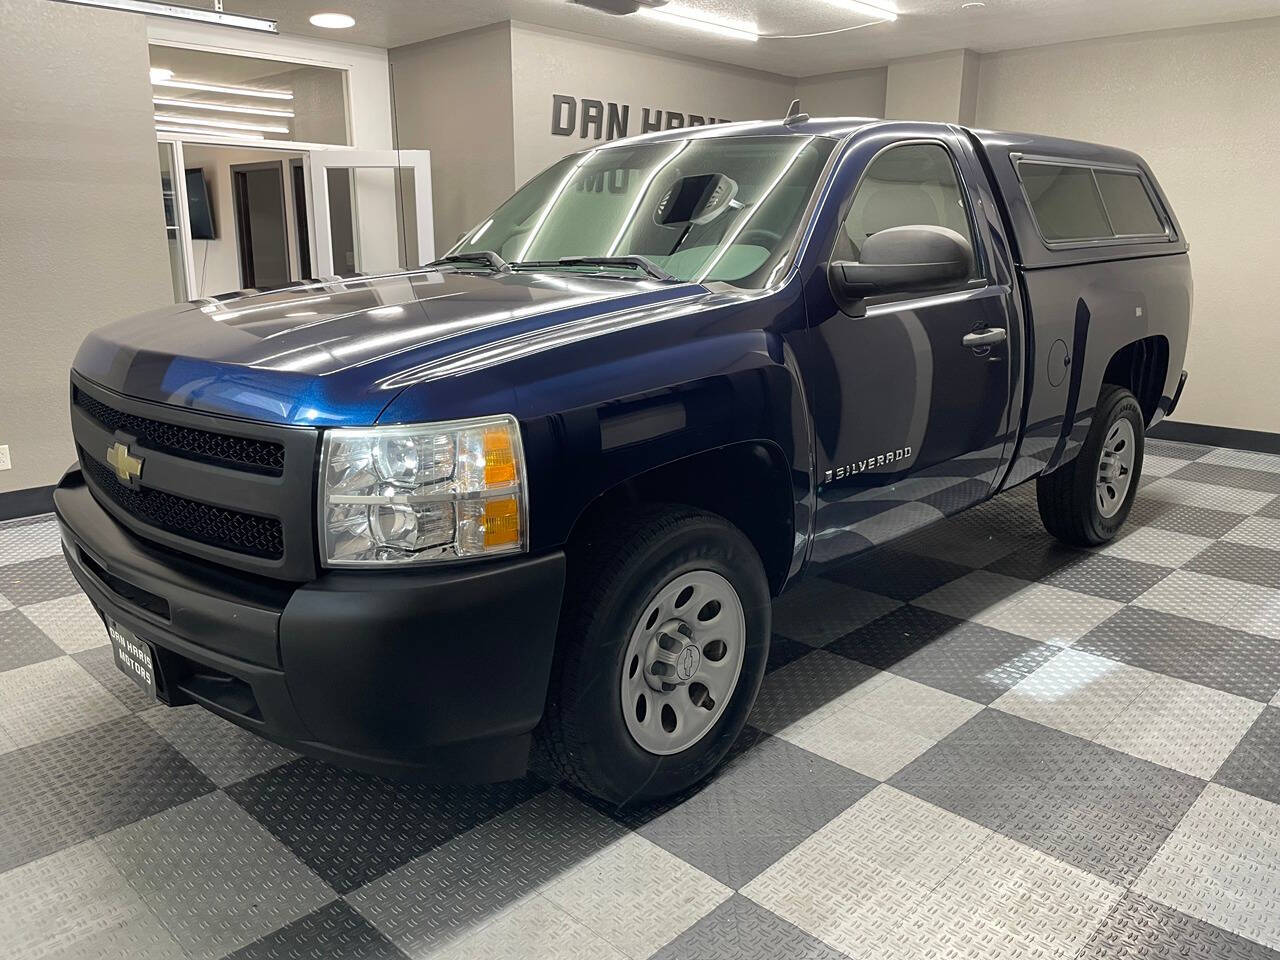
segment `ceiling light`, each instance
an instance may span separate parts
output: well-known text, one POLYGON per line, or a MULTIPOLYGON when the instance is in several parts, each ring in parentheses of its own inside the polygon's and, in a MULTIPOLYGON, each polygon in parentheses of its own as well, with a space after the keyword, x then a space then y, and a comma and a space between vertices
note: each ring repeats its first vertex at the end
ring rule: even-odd
POLYGON ((188 90, 217 93, 229 95, 279 100, 294 100, 292 91, 268 90, 253 87, 211 84, 207 83, 174 79, 156 79, 152 77, 152 85, 188 90))
POLYGON ((961 4, 962 9, 976 9, 985 7, 986 3, 981 0, 968 0, 970 1, 961 4))
POLYGON ((157 113, 154 118, 157 123, 164 123, 237 130, 269 132, 274 133, 289 133, 288 126, 248 123, 236 121, 199 118, 191 118, 157 113))
POLYGON ((172 79, 174 73, 171 69, 158 67, 151 67, 149 72, 151 82, 154 84, 161 81, 172 79))
POLYGON ((839 5, 858 13, 884 21, 896 21, 898 14, 896 6, 890 2, 881 2, 881 0, 835 0, 839 5))
POLYGON ((345 29, 355 26, 355 19, 347 14, 337 13, 319 13, 311 16, 308 21, 314 26, 329 29, 345 29))
POLYGON ((233 137, 237 139, 243 139, 260 140, 265 139, 262 133, 240 132, 228 132, 224 133, 213 130, 166 125, 157 125, 155 128, 157 133, 199 137, 203 138, 214 137, 233 137))
POLYGON ((168 107, 235 113, 248 115, 291 118, 295 116, 293 110, 244 106, 189 100, 177 98, 153 97, 153 104, 168 107))
POLYGON ((730 21, 708 15, 700 11, 673 5, 666 5, 660 9, 647 7, 641 7, 637 12, 640 16, 677 26, 699 30, 738 40, 758 41, 759 37, 758 27, 754 22, 744 21, 730 21))
POLYGON ((61 0, 67 3, 175 19, 200 22, 270 33, 279 33, 276 20, 259 17, 225 12, 220 9, 220 4, 214 9, 187 6, 155 0, 61 0))

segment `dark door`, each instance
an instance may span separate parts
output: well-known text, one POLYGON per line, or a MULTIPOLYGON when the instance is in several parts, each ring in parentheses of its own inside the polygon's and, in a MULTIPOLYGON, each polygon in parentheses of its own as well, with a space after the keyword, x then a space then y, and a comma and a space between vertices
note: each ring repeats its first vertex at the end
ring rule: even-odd
POLYGON ((291 283, 283 172, 281 163, 234 165, 231 168, 242 288, 272 289, 291 283))
POLYGON ((307 279, 312 277, 310 242, 307 212, 306 176, 302 160, 293 160, 291 164, 292 183, 294 196, 294 207, 298 253, 299 272, 300 278, 307 279))
POLYGON ((867 236, 890 227, 920 224, 950 228, 974 243, 975 265, 970 277, 948 289, 868 299, 865 316, 854 318, 839 311, 824 284, 809 301, 811 327, 799 359, 812 398, 818 495, 812 560, 818 564, 837 560, 958 511, 988 496, 1001 466, 1009 414, 1010 380, 1007 340, 979 348, 965 344, 967 334, 1006 329, 1007 288, 988 281, 968 195, 957 172, 951 144, 932 139, 898 144, 879 151, 843 202, 830 260, 856 260, 867 236))

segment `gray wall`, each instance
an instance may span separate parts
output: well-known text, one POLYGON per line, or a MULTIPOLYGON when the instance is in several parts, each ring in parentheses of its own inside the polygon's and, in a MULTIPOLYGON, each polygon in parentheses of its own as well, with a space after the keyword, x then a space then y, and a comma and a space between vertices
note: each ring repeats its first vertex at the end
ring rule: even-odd
POLYGON ((885 108, 887 77, 887 66, 803 78, 795 81, 794 95, 802 100, 802 108, 812 116, 843 116, 883 118, 885 108))
POLYGON ((1275 118, 1280 100, 1280 17, 995 53, 982 59, 976 123, 996 128, 1021 129, 1116 144, 1138 151, 1150 162, 1192 245, 1191 257, 1196 288, 1188 367, 1190 375, 1176 420, 1280 433, 1280 388, 1277 384, 1280 330, 1276 301, 1277 252, 1280 248, 1280 128, 1275 118))
POLYGON ((431 152, 436 253, 442 256, 459 234, 476 223, 509 195, 515 187, 511 74, 511 24, 503 23, 389 50, 394 107, 395 145, 402 149, 427 149, 431 152))
POLYGON ((6 33, 0 63, 0 346, 0 443, 9 444, 14 469, 0 474, 0 492, 51 484, 75 457, 68 426, 68 367, 84 334, 101 324, 172 300, 157 151, 153 129, 144 18, 38 0, 0 0, 0 20, 6 33))

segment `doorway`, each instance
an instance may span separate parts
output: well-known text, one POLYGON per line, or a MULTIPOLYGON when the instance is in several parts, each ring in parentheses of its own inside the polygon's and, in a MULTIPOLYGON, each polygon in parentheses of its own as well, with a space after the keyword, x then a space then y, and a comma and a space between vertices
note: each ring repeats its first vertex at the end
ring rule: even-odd
POLYGON ((283 170, 283 161, 234 165, 230 166, 236 227, 241 288, 272 289, 287 285, 294 280, 290 267, 289 244, 283 170))

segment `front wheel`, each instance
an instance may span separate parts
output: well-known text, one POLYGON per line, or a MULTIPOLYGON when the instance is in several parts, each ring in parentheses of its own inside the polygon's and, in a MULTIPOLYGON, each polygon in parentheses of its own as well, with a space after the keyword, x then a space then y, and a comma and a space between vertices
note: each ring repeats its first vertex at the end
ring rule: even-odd
POLYGON ((1049 532, 1066 543, 1078 546, 1093 546, 1112 540, 1127 517, 1138 488, 1144 454, 1144 418, 1138 402, 1130 391, 1112 384, 1104 384, 1090 429, 1080 452, 1074 460, 1050 474, 1040 476, 1037 481, 1037 501, 1042 521, 1049 532))
POLYGON ((679 792, 709 774, 724 756, 743 727, 762 678, 769 645, 771 609, 766 575, 754 546, 738 529, 717 515, 685 507, 657 507, 606 527, 601 524, 569 557, 569 577, 550 696, 539 738, 562 777, 611 803, 644 802, 679 792))

